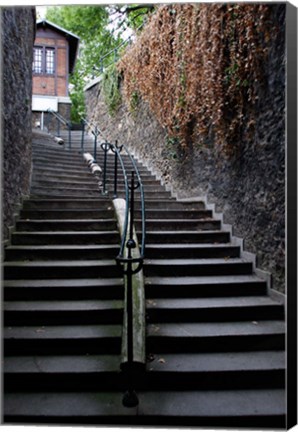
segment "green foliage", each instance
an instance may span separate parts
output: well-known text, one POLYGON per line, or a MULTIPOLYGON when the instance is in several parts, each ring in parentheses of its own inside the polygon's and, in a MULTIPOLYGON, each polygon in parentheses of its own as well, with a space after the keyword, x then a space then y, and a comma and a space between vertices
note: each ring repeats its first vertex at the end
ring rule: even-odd
MULTIPOLYGON (((85 112, 84 95, 83 89, 86 84, 94 74, 94 68, 99 68, 100 58, 113 49, 120 43, 120 38, 115 38, 108 28, 109 16, 108 8, 103 6, 64 6, 60 7, 52 7, 48 9, 46 18, 50 21, 80 37, 80 55, 75 67, 75 71, 70 78, 70 82, 74 87, 70 95, 72 102, 72 121, 76 123, 85 112)), ((106 57, 106 62, 111 61, 112 55, 106 57)))
POLYGON ((108 107, 110 115, 113 115, 119 106, 121 102, 121 95, 119 85, 120 87, 120 79, 119 74, 116 68, 115 64, 111 64, 105 71, 103 75, 102 85, 105 102, 108 107))
POLYGON ((137 108, 139 104, 140 100, 140 95, 138 91, 134 91, 131 96, 130 103, 130 108, 133 113, 137 108))

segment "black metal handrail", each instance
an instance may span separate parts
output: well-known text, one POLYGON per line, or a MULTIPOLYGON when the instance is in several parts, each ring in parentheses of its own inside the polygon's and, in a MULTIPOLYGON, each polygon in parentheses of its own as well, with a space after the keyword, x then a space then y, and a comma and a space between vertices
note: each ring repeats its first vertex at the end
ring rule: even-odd
POLYGON ((102 135, 102 133, 98 127, 97 125, 92 122, 87 120, 84 118, 82 118, 81 121, 82 127, 81 146, 81 152, 85 151, 84 150, 84 143, 85 131, 85 127, 87 126, 94 137, 94 144, 93 157, 96 162, 97 148, 97 144, 98 136, 101 135, 102 135))
MULTIPOLYGON (((145 210, 145 203, 144 190, 141 177, 136 164, 131 154, 125 145, 118 146, 117 140, 114 145, 105 139, 100 146, 104 153, 104 158, 102 186, 102 194, 107 196, 107 157, 110 150, 114 155, 114 183, 113 198, 118 198, 118 163, 120 164, 124 179, 125 197, 125 213, 119 252, 115 258, 118 265, 122 267, 123 274, 126 276, 126 306, 127 338, 126 336, 127 345, 126 349, 127 355, 127 360, 123 365, 122 369, 127 375, 128 387, 123 399, 123 404, 129 407, 138 405, 138 399, 134 387, 134 375, 140 365, 134 361, 134 346, 133 313, 134 309, 133 280, 133 276, 142 271, 145 255, 146 233, 145 210), (137 243, 134 237, 134 230, 135 190, 140 189, 141 211, 141 246, 139 256, 132 252, 137 247, 137 243), (132 163, 131 180, 130 185, 129 183, 127 171, 125 167, 121 151, 124 150, 132 163)), ((103 135, 99 127, 88 121, 83 118, 82 122, 89 127, 90 131, 95 136, 94 145, 94 161, 96 161, 97 151, 97 139, 98 135, 103 135)))
MULTIPOLYGON (((47 111, 47 113, 52 115, 57 121, 57 136, 60 137, 60 124, 62 124, 66 126, 68 130, 69 140, 68 138, 69 144, 69 149, 71 149, 71 131, 72 123, 64 118, 61 114, 57 112, 50 108, 47 111)), ((48 126, 49 124, 49 119, 48 121, 48 126)))

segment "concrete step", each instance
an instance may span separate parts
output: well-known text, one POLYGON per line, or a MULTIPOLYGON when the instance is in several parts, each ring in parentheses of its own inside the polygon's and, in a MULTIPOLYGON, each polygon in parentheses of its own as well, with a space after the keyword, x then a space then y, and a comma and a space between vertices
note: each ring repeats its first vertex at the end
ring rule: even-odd
POLYGON ((122 277, 122 271, 116 264, 115 260, 102 260, 81 260, 33 261, 11 261, 4 264, 3 270, 4 278, 7 279, 32 279, 83 278, 94 278, 101 277, 105 278, 112 277, 122 277))
POLYGON ((134 408, 127 409, 122 404, 123 393, 119 392, 71 392, 49 393, 40 392, 34 393, 27 392, 13 393, 8 394, 4 402, 4 422, 9 423, 60 424, 90 424, 153 425, 175 426, 210 427, 216 427, 277 428, 285 428, 286 422, 285 393, 282 389, 256 389, 201 391, 145 391, 139 392, 139 405, 134 408))
POLYGON ((164 231, 146 231, 146 241, 148 245, 153 244, 171 244, 175 243, 186 244, 193 244, 206 243, 210 244, 229 243, 230 241, 230 233, 228 232, 216 230, 196 231, 192 230, 184 231, 168 231, 162 230, 164 231))
MULTIPOLYGON (((138 376, 137 389, 141 390, 169 390, 178 391, 223 389, 278 388, 283 388, 285 379, 285 357, 282 351, 257 351, 245 353, 241 352, 219 353, 166 354, 162 357, 151 354, 151 360, 147 365, 146 374, 138 376)), ((4 387, 10 391, 17 391, 27 387, 35 391, 45 390, 60 391, 75 391, 78 379, 81 383, 81 391, 104 390, 125 390, 125 382, 119 368, 120 358, 116 355, 109 355, 65 356, 23 356, 19 357, 13 356, 7 357, 4 361, 4 370, 5 376, 4 387)))
POLYGON ((46 300, 42 301, 38 300, 30 301, 29 299, 26 301, 4 301, 4 326, 27 326, 33 325, 37 326, 50 325, 64 325, 109 324, 122 324, 123 316, 123 302, 119 300, 65 300, 46 300))
POLYGON ((239 258, 228 258, 226 259, 217 258, 215 259, 197 259, 193 258, 185 259, 145 259, 144 264, 144 274, 147 276, 200 276, 227 275, 252 274, 252 263, 239 258))
MULTIPOLYGON (((83 173, 77 174, 53 173, 43 170, 39 171, 35 170, 31 180, 34 182, 39 182, 39 183, 43 182, 46 184, 61 182, 75 183, 94 184, 96 180, 89 170, 83 173)), ((160 184, 160 182, 154 179, 149 175, 145 175, 147 176, 142 176, 142 182, 144 186, 149 186, 159 188, 164 188, 160 184)), ((114 185, 114 181, 112 177, 107 178, 107 185, 114 185)), ((123 176, 119 173, 118 182, 119 185, 123 185, 123 176)))
POLYGON ((96 198, 102 193, 100 188, 93 190, 87 190, 75 188, 71 189, 57 188, 48 188, 36 187, 32 187, 30 192, 32 197, 44 198, 48 198, 59 197, 63 196, 66 198, 78 198, 82 197, 91 198, 93 197, 96 198))
POLYGON ((201 353, 169 354, 165 353, 161 355, 150 354, 151 363, 147 363, 147 373, 145 377, 143 387, 151 390, 162 391, 167 390, 178 391, 201 390, 205 389, 207 392, 212 390, 259 389, 265 388, 280 389, 284 388, 285 382, 285 357, 282 351, 253 351, 249 352, 201 353))
MULTIPOLYGON (((212 219, 209 220, 205 219, 190 219, 186 220, 182 219, 146 219, 146 229, 150 231, 167 231, 180 230, 184 231, 188 230, 192 231, 199 230, 220 230, 221 226, 221 221, 212 219)), ((141 228, 141 220, 135 218, 135 225, 137 230, 141 228)))
POLYGON ((80 384, 81 391, 91 390, 112 390, 125 391, 125 383, 119 367, 121 361, 120 355, 114 354, 89 355, 69 355, 51 356, 47 355, 39 356, 10 356, 5 359, 4 364, 4 371, 5 375, 4 384, 5 389, 10 392, 30 388, 31 391, 58 391, 76 391, 78 380, 80 384))
POLYGON ((204 259, 149 259, 145 259, 144 264, 144 275, 149 276, 213 276, 214 274, 219 275, 227 275, 252 274, 252 263, 239 258, 228 258, 226 259, 216 258, 204 259))
POLYGON ((146 315, 148 323, 161 322, 161 323, 180 322, 196 322, 237 321, 246 321, 251 320, 258 326, 258 320, 280 320, 284 319, 284 305, 272 300, 267 296, 244 297, 238 296, 236 297, 231 297, 197 298, 178 298, 174 299, 164 298, 147 298, 146 305, 146 315))
POLYGON ((149 259, 163 259, 186 258, 233 258, 240 257, 240 249, 238 246, 234 246, 230 244, 182 244, 177 243, 173 244, 148 244, 146 247, 146 257, 149 259))
MULTIPOLYGON (((111 206, 109 210, 100 208, 96 209, 62 209, 33 209, 21 210, 20 215, 20 219, 26 220, 37 219, 108 219, 114 217, 114 211, 111 206)), ((146 219, 149 223, 152 220, 172 220, 174 219, 188 221, 188 220, 197 219, 201 220, 210 219, 212 215, 212 212, 208 210, 198 210, 194 211, 182 210, 162 210, 146 210, 146 219)), ((136 213, 136 218, 141 219, 141 212, 139 209, 136 213)))
POLYGON ((205 298, 239 296, 267 295, 267 286, 265 281, 252 274, 253 275, 230 275, 212 276, 179 277, 175 276, 165 277, 146 277, 145 282, 146 298, 205 298))
MULTIPOLYGON (((60 186, 62 187, 55 187, 51 188, 38 186, 31 186, 31 195, 37 195, 40 197, 47 197, 56 196, 58 197, 62 195, 64 196, 75 197, 85 196, 90 197, 96 197, 101 194, 102 188, 96 187, 92 189, 85 189, 80 187, 76 187, 71 188, 60 186)), ((167 191, 156 191, 158 192, 150 191, 146 191, 146 197, 158 199, 159 198, 162 200, 167 198, 171 198, 171 193, 167 191)), ((136 195, 140 195, 139 194, 136 190, 136 195)), ((113 193, 113 191, 111 188, 110 192, 113 193)))
MULTIPOLYGON (((77 168, 77 169, 70 167, 60 168, 56 168, 49 166, 35 165, 33 169, 33 177, 36 178, 43 178, 41 177, 52 179, 64 178, 69 179, 73 178, 78 180, 80 179, 87 180, 91 178, 94 178, 90 170, 86 164, 84 164, 81 169, 77 168)), ((157 182, 155 177, 148 172, 141 172, 142 183, 150 182, 154 184, 160 184, 160 182, 157 182)), ((113 183, 114 175, 114 170, 109 168, 107 170, 107 181, 111 184, 113 183)), ((118 178, 119 182, 123 182, 123 175, 122 171, 118 171, 118 178)), ((128 177, 130 180, 130 173, 128 177)))
POLYGON ((147 325, 147 352, 152 353, 174 353, 178 352, 182 353, 201 352, 223 352, 232 351, 237 348, 237 351, 272 350, 283 350, 285 347, 285 325, 283 320, 262 320, 254 321, 228 322, 178 323, 156 323, 147 325))
POLYGON ((117 227, 116 219, 112 218, 110 219, 79 219, 75 220, 69 219, 60 219, 56 220, 48 219, 36 220, 32 219, 29 221, 20 219, 16 223, 16 230, 24 232, 36 231, 40 232, 45 231, 54 231, 52 232, 61 231, 94 231, 106 231, 110 230, 115 231, 117 227))
POLYGON ((42 326, 9 326, 4 328, 3 335, 3 340, 6 355, 31 355, 40 354, 44 355, 81 354, 116 354, 120 353, 121 330, 123 326, 119 325, 102 324, 100 325, 84 325, 42 326))
MULTIPOLYGON (((110 198, 100 196, 99 193, 96 199, 92 199, 84 197, 82 198, 68 198, 58 197, 60 198, 38 199, 31 198, 28 200, 24 200, 23 205, 24 210, 31 209, 92 209, 96 208, 101 209, 113 209, 113 208, 110 198)), ((166 200, 146 199, 146 210, 161 210, 165 211, 170 210, 185 211, 183 210, 194 211, 205 210, 205 206, 203 202, 184 202, 173 200, 166 200)), ((136 210, 140 210, 140 202, 137 198, 135 205, 136 210)))
POLYGON ((55 257, 55 260, 81 260, 92 259, 92 260, 105 258, 106 259, 113 259, 119 254, 119 246, 111 244, 104 244, 102 245, 42 245, 32 246, 28 245, 20 246, 9 246, 5 248, 5 261, 30 260, 51 260, 55 257))
MULTIPOLYGON (((172 209, 165 210, 159 209, 146 209, 146 220, 150 221, 152 219, 171 219, 169 220, 177 219, 181 220, 181 219, 185 220, 194 219, 205 219, 212 218, 212 210, 198 210, 176 209, 178 210, 172 209)), ((136 212, 136 218, 140 218, 140 212, 136 212)))
POLYGON ((62 279, 13 279, 4 281, 4 288, 3 292, 5 301, 25 301, 29 299, 34 299, 35 301, 48 300, 92 300, 96 299, 107 300, 122 300, 124 291, 123 278, 108 277, 110 278, 82 278, 76 279, 72 278, 62 279))
POLYGON ((27 220, 36 219, 40 220, 47 219, 59 219, 63 220, 68 219, 75 220, 86 219, 90 220, 99 219, 112 219, 114 216, 114 210, 112 209, 109 210, 105 209, 93 209, 88 210, 80 209, 61 209, 53 210, 55 209, 37 210, 32 209, 30 210, 21 210, 20 215, 20 219, 27 220))
MULTIPOLYGON (((76 172, 81 170, 85 170, 88 168, 82 157, 81 161, 75 161, 71 159, 63 161, 58 159, 59 160, 49 160, 46 158, 33 158, 33 169, 45 169, 54 165, 55 166, 55 170, 59 170, 65 172, 76 172)), ((150 173, 147 168, 139 167, 138 166, 138 170, 141 176, 144 174, 148 174, 150 173)), ((135 169, 133 167, 131 164, 125 164, 125 168, 128 174, 135 169)), ((108 173, 113 175, 114 171, 114 164, 108 164, 108 173)), ((97 159, 96 161, 103 171, 103 162, 97 159)), ((121 169, 119 165, 119 174, 121 169)))
MULTIPOLYGON (((69 181, 65 180, 59 180, 55 178, 46 180, 43 179, 41 180, 37 178, 33 179, 31 186, 32 189, 39 188, 43 188, 45 187, 53 189, 60 188, 71 188, 71 189, 75 188, 87 190, 93 190, 98 189, 98 181, 90 175, 90 180, 78 180, 74 181, 70 180, 69 181)), ((165 189, 160 185, 149 185, 146 183, 143 184, 145 194, 146 193, 155 191, 156 192, 165 192, 165 189)), ((123 192, 125 189, 123 184, 119 183, 118 189, 117 187, 118 192, 123 192)), ((108 188, 114 190, 114 183, 110 182, 107 185, 108 188)), ((138 193, 137 189, 134 193, 138 193)))
POLYGON ((120 244, 120 236, 118 231, 68 231, 69 232, 61 231, 42 231, 38 232, 16 232, 12 233, 11 240, 11 245, 83 245, 87 244, 94 245, 111 243, 112 244, 120 244))
POLYGON ((90 199, 86 198, 78 199, 65 199, 61 198, 41 199, 32 199, 24 200, 23 205, 23 210, 49 210, 53 209, 57 210, 68 209, 84 210, 88 209, 109 210, 114 210, 111 202, 108 198, 99 196, 95 199, 90 199))

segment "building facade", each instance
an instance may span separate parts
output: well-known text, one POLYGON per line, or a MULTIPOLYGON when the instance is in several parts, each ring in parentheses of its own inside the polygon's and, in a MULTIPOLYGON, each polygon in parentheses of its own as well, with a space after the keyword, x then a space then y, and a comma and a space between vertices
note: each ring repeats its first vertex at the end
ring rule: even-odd
POLYGON ((46 113, 49 108, 59 113, 69 121, 70 115, 71 101, 69 95, 69 74, 73 72, 77 56, 79 43, 79 37, 60 27, 46 20, 39 20, 37 24, 33 56, 33 94, 32 99, 33 123, 33 127, 44 129, 47 127, 46 113))

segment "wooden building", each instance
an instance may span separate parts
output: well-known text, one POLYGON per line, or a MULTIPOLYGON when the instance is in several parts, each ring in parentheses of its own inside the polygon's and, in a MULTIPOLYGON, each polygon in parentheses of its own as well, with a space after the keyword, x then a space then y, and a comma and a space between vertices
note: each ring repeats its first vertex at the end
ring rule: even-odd
POLYGON ((33 97, 32 101, 33 121, 33 127, 37 127, 44 128, 45 118, 45 113, 50 108, 59 113, 64 117, 69 120, 70 116, 71 101, 69 95, 69 74, 73 72, 78 52, 79 41, 79 37, 68 31, 46 20, 37 21, 36 36, 34 44, 33 63, 33 97))

